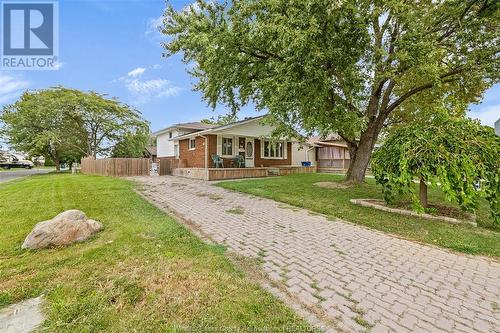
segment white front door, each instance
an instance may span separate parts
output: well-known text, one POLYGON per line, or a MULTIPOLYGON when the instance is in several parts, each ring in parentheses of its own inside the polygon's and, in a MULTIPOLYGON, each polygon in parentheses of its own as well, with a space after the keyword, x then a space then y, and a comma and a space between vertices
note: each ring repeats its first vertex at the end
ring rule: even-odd
POLYGON ((245 166, 248 167, 254 167, 254 139, 252 138, 246 138, 245 147, 245 166))

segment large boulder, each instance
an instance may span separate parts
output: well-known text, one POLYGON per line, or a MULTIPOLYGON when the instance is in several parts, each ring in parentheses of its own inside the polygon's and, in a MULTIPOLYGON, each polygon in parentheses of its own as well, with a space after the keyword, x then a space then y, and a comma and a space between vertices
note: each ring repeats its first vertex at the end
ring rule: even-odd
POLYGON ((102 224, 96 221, 87 218, 84 212, 77 210, 68 210, 58 215, 52 219, 38 223, 26 238, 22 246, 23 249, 35 249, 44 248, 52 246, 63 246, 71 244, 75 242, 84 241, 103 228, 102 224))

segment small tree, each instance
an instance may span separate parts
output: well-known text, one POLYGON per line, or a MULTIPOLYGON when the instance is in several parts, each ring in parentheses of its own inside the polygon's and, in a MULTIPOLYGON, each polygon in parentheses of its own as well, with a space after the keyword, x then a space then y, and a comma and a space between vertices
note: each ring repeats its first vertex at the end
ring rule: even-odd
POLYGON ((464 210, 475 211, 479 197, 485 197, 489 202, 495 224, 500 225, 500 137, 496 136, 492 128, 481 126, 479 122, 463 117, 450 117, 448 112, 436 112, 426 121, 416 122, 410 125, 397 128, 392 131, 379 149, 373 154, 372 168, 377 182, 382 185, 385 200, 390 203, 394 201, 398 195, 410 193, 416 205, 421 209, 428 206, 427 197, 427 184, 439 185, 449 200, 456 203, 464 210), (413 183, 416 178, 420 183, 420 193, 419 200, 413 191, 413 183))

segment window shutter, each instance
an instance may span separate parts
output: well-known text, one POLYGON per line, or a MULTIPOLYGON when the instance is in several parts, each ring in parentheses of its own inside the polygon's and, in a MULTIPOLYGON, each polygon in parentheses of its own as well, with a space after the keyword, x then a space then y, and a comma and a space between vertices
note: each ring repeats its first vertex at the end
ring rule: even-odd
POLYGON ((222 136, 218 135, 217 136, 217 152, 216 150, 217 155, 221 156, 222 154, 222 136))

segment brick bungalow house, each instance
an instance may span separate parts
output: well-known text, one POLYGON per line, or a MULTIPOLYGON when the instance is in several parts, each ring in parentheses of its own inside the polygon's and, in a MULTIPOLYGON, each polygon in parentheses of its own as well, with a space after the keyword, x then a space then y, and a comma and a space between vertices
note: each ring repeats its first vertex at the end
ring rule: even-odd
POLYGON ((225 125, 217 126, 200 123, 177 124, 155 133, 157 138, 158 150, 158 156, 164 164, 160 163, 160 174, 172 174, 180 176, 210 180, 236 178, 259 177, 280 174, 303 172, 315 172, 317 164, 323 171, 343 172, 348 165, 349 159, 345 143, 339 142, 338 138, 332 137, 322 139, 314 137, 309 138, 305 144, 300 144, 297 140, 284 138, 278 140, 270 138, 274 128, 270 125, 263 122, 265 115, 246 119, 225 125), (213 159, 214 155, 223 159, 223 167, 216 168, 213 159), (245 168, 239 168, 234 159, 239 155, 243 158, 245 168), (302 162, 308 162, 311 167, 304 167, 302 162))
POLYGON ((179 148, 179 153, 178 158, 186 163, 182 166, 189 168, 215 168, 211 155, 219 155, 223 160, 225 168, 235 167, 234 162, 235 155, 240 155, 244 157, 246 168, 258 167, 292 166, 292 140, 274 140, 269 139, 273 130, 271 126, 266 124, 262 124, 261 120, 264 116, 259 117, 249 118, 229 124, 211 128, 178 136, 171 139, 179 148))
MULTIPOLYGON (((205 124, 197 123, 189 123, 189 132, 184 129, 183 133, 177 129, 188 126, 184 124, 178 124, 157 132, 158 156, 166 165, 164 174, 169 174, 209 180, 218 179, 256 177, 295 172, 313 171, 315 167, 302 168, 302 162, 306 161, 315 166, 315 149, 308 146, 301 146, 297 141, 289 139, 270 140, 274 128, 262 122, 263 116, 259 116, 219 126, 208 126, 203 128, 205 124), (213 159, 214 154, 223 159, 223 168, 216 168, 213 159), (234 160, 237 155, 241 155, 244 162, 244 168, 238 168, 234 160), (167 156, 159 154, 163 150, 172 152, 167 156), (165 141, 164 137, 168 133, 169 139, 165 141), (178 132, 171 133, 174 129, 178 132)), ((162 169, 160 164, 160 175, 162 169)))

